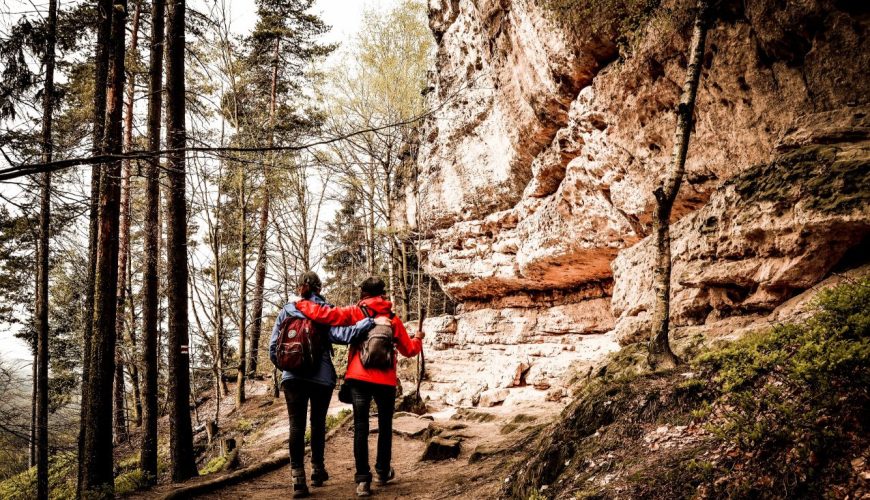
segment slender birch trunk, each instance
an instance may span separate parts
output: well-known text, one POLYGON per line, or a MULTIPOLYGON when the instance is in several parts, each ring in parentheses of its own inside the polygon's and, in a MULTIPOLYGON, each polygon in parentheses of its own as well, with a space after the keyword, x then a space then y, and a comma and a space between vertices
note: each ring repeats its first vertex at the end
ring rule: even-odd
POLYGON ((662 184, 655 189, 654 194, 656 201, 653 216, 653 230, 656 246, 656 256, 654 278, 654 302, 648 360, 651 366, 665 368, 672 368, 681 362, 672 351, 669 343, 670 309, 670 285, 672 268, 670 242, 670 218, 673 205, 679 191, 685 169, 685 163, 693 121, 693 117, 698 85, 702 68, 709 9, 707 0, 698 0, 696 17, 689 52, 689 61, 680 99, 677 109, 677 121, 671 165, 662 184))

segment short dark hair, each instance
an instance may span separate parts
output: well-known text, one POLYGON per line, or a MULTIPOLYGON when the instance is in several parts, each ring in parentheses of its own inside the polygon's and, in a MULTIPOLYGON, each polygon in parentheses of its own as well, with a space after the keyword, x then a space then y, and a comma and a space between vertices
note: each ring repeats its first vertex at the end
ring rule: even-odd
POLYGON ((363 297, 374 297, 381 296, 385 294, 386 285, 382 279, 378 277, 370 277, 364 280, 360 286, 360 292, 363 297))
POLYGON ((319 277, 316 273, 310 271, 302 274, 299 279, 298 284, 299 287, 308 286, 311 291, 315 293, 319 293, 322 287, 322 283, 319 277))

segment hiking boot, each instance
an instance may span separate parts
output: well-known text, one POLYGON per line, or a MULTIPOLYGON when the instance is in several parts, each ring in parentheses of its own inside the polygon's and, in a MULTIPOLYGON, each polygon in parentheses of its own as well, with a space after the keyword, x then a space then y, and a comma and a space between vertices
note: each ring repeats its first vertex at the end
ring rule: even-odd
POLYGON ((329 479, 329 476, 325 468, 326 467, 313 467, 311 478, 311 482, 313 487, 319 487, 323 485, 323 483, 329 479))
POLYGON ((367 497, 371 496, 371 482, 361 482, 357 484, 356 493, 358 497, 367 497))
POLYGON ((393 468, 390 468, 387 474, 383 474, 379 473, 377 474, 376 483, 381 486, 385 485, 395 477, 395 472, 393 468))
POLYGON ((305 473, 304 469, 292 469, 293 485, 293 498, 304 498, 309 496, 309 490, 306 483, 305 473))

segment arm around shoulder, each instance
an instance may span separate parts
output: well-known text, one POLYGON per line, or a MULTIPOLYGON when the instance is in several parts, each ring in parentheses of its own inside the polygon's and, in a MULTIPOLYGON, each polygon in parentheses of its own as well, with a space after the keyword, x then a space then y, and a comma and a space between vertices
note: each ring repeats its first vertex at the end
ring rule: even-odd
POLYGON ((334 326, 351 326, 364 316, 358 306, 334 307, 326 305, 321 305, 308 300, 302 299, 295 304, 297 308, 301 313, 314 322, 334 326))

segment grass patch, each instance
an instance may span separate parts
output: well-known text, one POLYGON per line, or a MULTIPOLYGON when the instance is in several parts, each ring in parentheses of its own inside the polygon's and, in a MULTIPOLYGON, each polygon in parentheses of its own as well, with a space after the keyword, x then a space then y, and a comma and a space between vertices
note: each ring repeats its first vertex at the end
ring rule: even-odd
POLYGON ((134 469, 123 473, 115 477, 114 486, 115 484, 115 496, 121 496, 128 495, 147 487, 146 476, 142 470, 138 469, 134 469))
MULTIPOLYGON (((340 424, 346 417, 352 413, 352 410, 346 408, 340 410, 337 414, 333 415, 327 415, 326 420, 326 432, 329 432, 340 424)), ((310 427, 306 429, 305 436, 305 443, 308 444, 310 443, 311 433, 310 427)))
POLYGON ((245 435, 248 434, 254 430, 254 424, 252 420, 242 418, 238 420, 236 425, 237 431, 245 435))
MULTIPOLYGON (((49 486, 50 498, 57 499, 76 498, 76 477, 77 465, 76 454, 72 452, 63 452, 49 456, 49 486)), ((32 467, 0 483, 0 498, 7 500, 22 500, 34 498, 36 490, 36 467, 32 467)))
POLYGON ((225 455, 221 455, 213 458, 199 471, 199 475, 206 475, 216 473, 222 471, 227 463, 227 459, 225 455))

